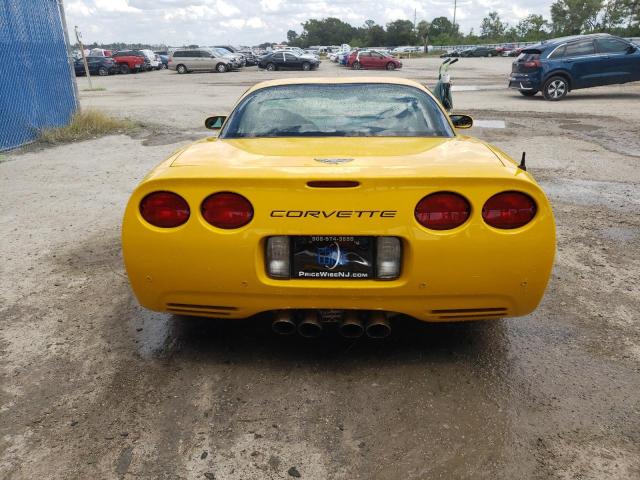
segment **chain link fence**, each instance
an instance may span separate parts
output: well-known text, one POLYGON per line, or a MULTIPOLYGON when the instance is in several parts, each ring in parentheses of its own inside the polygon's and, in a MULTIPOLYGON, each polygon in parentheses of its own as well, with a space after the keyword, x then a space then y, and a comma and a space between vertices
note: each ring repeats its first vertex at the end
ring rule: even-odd
POLYGON ((34 140, 42 128, 66 125, 78 107, 74 76, 70 67, 61 1, 55 0, 0 0, 0 151, 14 148, 34 140))

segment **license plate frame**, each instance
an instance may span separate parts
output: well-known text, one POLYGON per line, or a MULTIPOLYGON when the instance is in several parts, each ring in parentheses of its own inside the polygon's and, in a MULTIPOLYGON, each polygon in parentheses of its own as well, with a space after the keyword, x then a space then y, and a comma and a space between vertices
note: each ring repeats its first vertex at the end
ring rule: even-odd
POLYGON ((376 248, 376 237, 367 236, 314 235, 290 236, 291 260, 291 279, 318 280, 368 280, 375 279, 376 248))

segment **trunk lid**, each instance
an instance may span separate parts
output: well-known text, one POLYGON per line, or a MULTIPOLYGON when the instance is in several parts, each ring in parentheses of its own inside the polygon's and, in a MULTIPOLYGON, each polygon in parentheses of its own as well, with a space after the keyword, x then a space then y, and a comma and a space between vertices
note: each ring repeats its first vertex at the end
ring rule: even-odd
POLYGON ((176 175, 178 167, 197 167, 198 175, 217 178, 269 178, 286 176, 307 178, 386 177, 455 176, 501 176, 507 174, 505 166, 498 156, 483 142, 467 137, 460 136, 452 138, 343 138, 271 138, 249 139, 208 139, 197 143, 185 149, 176 156, 171 164, 172 175, 176 175))

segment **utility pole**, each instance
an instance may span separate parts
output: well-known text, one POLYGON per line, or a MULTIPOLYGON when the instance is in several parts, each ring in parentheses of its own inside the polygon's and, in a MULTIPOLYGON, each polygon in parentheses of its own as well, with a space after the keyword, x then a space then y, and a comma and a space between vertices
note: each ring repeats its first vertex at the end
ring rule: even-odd
POLYGON ((89 90, 93 90, 90 74, 88 65, 86 57, 84 50, 84 46, 82 42, 82 35, 79 31, 77 26, 75 26, 75 33, 78 44, 79 43, 82 56, 84 65, 85 73, 87 77, 89 85, 89 90))
POLYGON ((454 5, 453 20, 453 24, 454 34, 456 31, 456 18, 457 4, 457 0, 454 0, 454 5))

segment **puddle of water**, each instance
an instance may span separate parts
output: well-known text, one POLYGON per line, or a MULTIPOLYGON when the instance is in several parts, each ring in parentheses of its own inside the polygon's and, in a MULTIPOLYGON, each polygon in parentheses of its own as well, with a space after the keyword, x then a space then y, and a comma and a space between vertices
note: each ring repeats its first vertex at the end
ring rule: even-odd
POLYGON ((474 120, 473 125, 475 126, 473 127, 486 128, 503 129, 507 127, 504 121, 500 120, 474 120))

